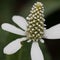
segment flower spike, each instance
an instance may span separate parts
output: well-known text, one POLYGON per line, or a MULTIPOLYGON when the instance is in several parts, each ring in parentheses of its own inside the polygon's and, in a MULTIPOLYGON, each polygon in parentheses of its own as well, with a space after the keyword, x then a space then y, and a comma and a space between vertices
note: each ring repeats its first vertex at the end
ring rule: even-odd
POLYGON ((40 2, 36 2, 38 3, 35 3, 31 9, 30 13, 26 19, 28 20, 28 24, 29 24, 27 28, 28 37, 32 39, 32 40, 36 40, 41 39, 44 33, 44 25, 45 27, 44 20, 45 22, 44 15, 44 8, 42 3, 40 2))

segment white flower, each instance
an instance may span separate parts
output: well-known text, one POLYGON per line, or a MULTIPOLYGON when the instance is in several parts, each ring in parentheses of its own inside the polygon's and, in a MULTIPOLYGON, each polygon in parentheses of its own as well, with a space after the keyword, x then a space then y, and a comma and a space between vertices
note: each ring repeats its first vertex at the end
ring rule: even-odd
MULTIPOLYGON (((14 23, 16 23, 20 28, 17 27, 11 24, 8 23, 4 23, 1 26, 3 30, 19 35, 21 35, 26 37, 19 38, 11 42, 11 43, 10 43, 4 48, 3 52, 4 52, 4 54, 7 54, 8 55, 16 53, 19 49, 21 49, 22 46, 22 44, 21 44, 22 41, 27 41, 29 43, 29 42, 34 41, 32 42, 32 46, 31 46, 31 53, 30 54, 31 54, 31 60, 44 60, 44 58, 41 50, 38 43, 38 40, 40 40, 40 42, 44 43, 44 40, 42 38, 46 38, 46 39, 60 39, 60 32, 59 31, 60 31, 60 24, 58 24, 48 29, 43 29, 44 30, 44 33, 43 36, 40 36, 39 33, 37 33, 37 31, 35 33, 32 34, 32 36, 29 35, 31 33, 29 33, 30 32, 29 28, 28 28, 28 30, 27 30, 27 25, 28 27, 31 27, 28 22, 22 17, 21 16, 13 16, 12 19, 14 23), (34 36, 36 34, 36 36, 39 36, 38 38, 35 38, 35 36, 34 36), (29 32, 27 33, 27 31, 29 31, 29 32), (32 38, 29 37, 32 37, 32 38), (22 28, 20 29, 20 28, 22 28), (36 33, 37 33, 37 34, 36 33), (33 37, 32 36, 33 36, 33 37), (32 39, 33 38, 33 39, 32 39), (35 40, 34 40, 35 39, 35 40)), ((38 23, 37 24, 39 27, 42 28, 42 27, 40 27, 40 25, 38 23)), ((35 31, 33 27, 31 31, 33 30, 35 31)), ((29 20, 29 17, 26 18, 29 20)), ((40 32, 41 35, 43 32, 40 32)), ((39 29, 36 30, 40 31, 39 29)), ((42 20, 44 20, 43 17, 42 20)), ((35 21, 32 21, 36 23, 35 21)), ((33 26, 35 26, 37 28, 34 24, 33 26)), ((30 15, 31 16, 31 14, 30 15)), ((38 20, 39 21, 39 19, 38 20)), ((36 4, 35 4, 36 5, 36 4)), ((39 6, 39 5, 38 6, 39 6)), ((34 6, 33 6, 34 7, 34 6)), ((39 9, 40 9, 40 8, 39 9)), ((31 18, 32 19, 32 18, 31 18)), ((36 19, 36 18, 35 19, 36 19)), ((31 22, 32 23, 32 22, 31 22)), ((42 22, 41 22, 42 23, 42 22)))
MULTIPOLYGON (((13 41, 6 46, 3 51, 5 53, 3 54, 8 54, 8 55, 16 53, 20 48, 21 50, 22 44, 21 46, 21 42, 27 40, 27 39, 27 37, 22 37, 24 38, 19 38, 13 41)), ((59 33, 60 29, 60 24, 58 24, 50 28, 45 30, 44 35, 43 39, 44 38, 51 39, 59 39, 60 37, 60 31, 59 33)), ((40 48, 37 41, 33 41, 31 49, 31 59, 34 60, 44 60, 44 58, 40 48)), ((26 36, 26 32, 16 27, 15 26, 8 23, 4 23, 3 25, 2 23, 2 27, 1 25, 2 29, 15 34, 20 35, 26 36)), ((27 30, 27 28, 26 28, 28 24, 27 23, 25 19, 23 17, 19 16, 13 16, 13 21, 20 27, 25 30, 27 30)), ((45 41, 40 40, 43 42, 45 41)), ((29 42, 28 43, 30 42, 28 39, 29 42)))

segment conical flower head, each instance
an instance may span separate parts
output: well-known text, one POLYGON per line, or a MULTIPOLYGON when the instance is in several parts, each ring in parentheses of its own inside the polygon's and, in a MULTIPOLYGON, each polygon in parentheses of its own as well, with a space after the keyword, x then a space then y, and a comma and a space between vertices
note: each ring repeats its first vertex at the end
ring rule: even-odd
POLYGON ((37 40, 43 37, 44 31, 44 24, 45 26, 44 21, 45 21, 44 16, 44 8, 42 3, 40 2, 38 2, 34 4, 30 12, 30 13, 26 19, 28 20, 28 24, 29 24, 27 27, 27 33, 29 34, 27 34, 29 38, 33 40, 37 40))

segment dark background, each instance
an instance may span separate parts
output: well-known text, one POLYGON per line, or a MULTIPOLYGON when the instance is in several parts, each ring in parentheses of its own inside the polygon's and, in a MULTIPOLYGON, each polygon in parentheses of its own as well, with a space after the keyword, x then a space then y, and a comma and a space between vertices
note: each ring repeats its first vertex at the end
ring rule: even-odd
MULTIPOLYGON (((26 18, 27 17, 32 6, 37 0, 4 0, 0 0, 0 26, 1 26, 2 23, 7 22, 15 25, 12 21, 12 19, 11 19, 13 15, 20 15, 26 18)), ((21 37, 16 35, 15 35, 2 30, 1 27, 0 28, 0 60, 30 60, 30 55, 29 55, 31 43, 28 45, 28 42, 26 45, 24 41, 24 44, 27 46, 25 46, 19 51, 15 54, 10 56, 4 55, 3 52, 3 48, 10 42, 19 37, 21 37), (28 46, 28 50, 27 52, 27 48, 28 46), (28 55, 25 55, 26 54, 28 55)), ((60 23, 60 0, 39 0, 37 1, 41 1, 44 5, 45 9, 45 14, 44 12, 45 16, 46 21, 45 22, 47 26, 47 29, 59 23, 60 23)), ((43 52, 45 56, 45 60, 60 60, 60 39, 56 40, 57 39, 53 40, 43 39, 45 40, 45 44, 41 44, 43 51, 43 52), (45 48, 47 48, 47 49, 45 52, 45 48), (47 50, 49 52, 46 53, 47 50)))

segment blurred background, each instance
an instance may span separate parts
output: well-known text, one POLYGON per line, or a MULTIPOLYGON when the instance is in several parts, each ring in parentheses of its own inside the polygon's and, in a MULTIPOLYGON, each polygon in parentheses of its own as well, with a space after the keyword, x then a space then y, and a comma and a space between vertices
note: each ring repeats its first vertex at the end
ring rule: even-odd
MULTIPOLYGON (((25 46, 23 46, 21 50, 20 50, 16 53, 12 55, 8 55, 10 56, 3 54, 3 48, 9 43, 17 38, 21 37, 22 36, 15 35, 11 33, 4 31, 1 29, 1 24, 4 23, 10 23, 15 25, 17 25, 13 23, 11 18, 13 17, 11 16, 18 15, 23 16, 25 18, 28 16, 29 12, 30 11, 33 4, 37 1, 39 1, 43 3, 45 8, 45 14, 44 12, 45 16, 46 22, 45 22, 47 26, 47 28, 49 28, 59 23, 60 23, 60 0, 0 0, 0 60, 31 60, 30 53, 31 43, 27 44, 29 43, 23 42, 23 45, 25 46)), ((60 39, 56 40, 52 40, 44 39, 45 40, 45 44, 40 43, 41 48, 44 55, 45 60, 60 60, 60 39)))

